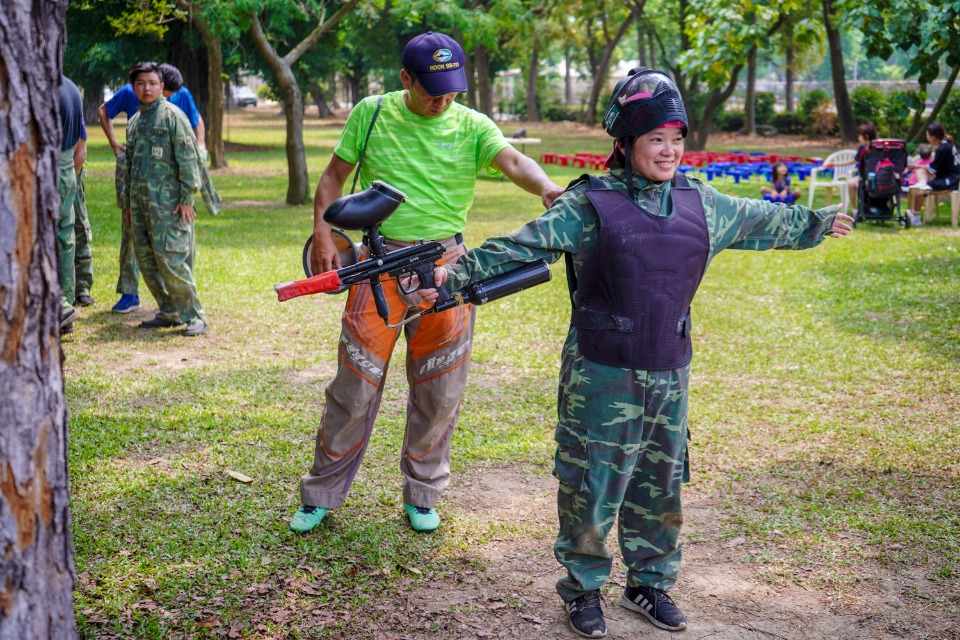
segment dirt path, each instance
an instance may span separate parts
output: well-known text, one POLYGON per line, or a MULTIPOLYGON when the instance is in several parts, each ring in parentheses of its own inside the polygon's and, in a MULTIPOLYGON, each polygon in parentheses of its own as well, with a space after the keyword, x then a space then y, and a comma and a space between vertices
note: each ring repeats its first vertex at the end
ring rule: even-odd
MULTIPOLYGON (((577 638, 570 629, 553 586, 563 573, 552 554, 555 480, 545 472, 533 469, 497 468, 488 470, 483 477, 461 477, 446 494, 448 505, 481 522, 498 522, 511 531, 533 531, 529 536, 512 534, 470 551, 468 556, 481 559, 485 571, 466 570, 453 580, 433 583, 379 603, 376 615, 355 618, 345 637, 365 637, 385 639, 454 638, 577 638)), ((895 638, 958 638, 953 631, 923 632, 923 610, 897 611, 896 598, 906 586, 902 577, 880 574, 864 580, 860 594, 832 593, 824 589, 785 582, 774 585, 759 573, 756 565, 741 562, 747 551, 736 541, 721 543, 719 510, 710 500, 691 491, 685 502, 684 570, 672 594, 688 616, 689 628, 681 635, 659 630, 615 603, 626 579, 619 558, 604 593, 609 638, 674 638, 724 640, 777 639, 885 640, 895 638)), ((616 544, 614 535, 607 545, 613 550, 616 544)))

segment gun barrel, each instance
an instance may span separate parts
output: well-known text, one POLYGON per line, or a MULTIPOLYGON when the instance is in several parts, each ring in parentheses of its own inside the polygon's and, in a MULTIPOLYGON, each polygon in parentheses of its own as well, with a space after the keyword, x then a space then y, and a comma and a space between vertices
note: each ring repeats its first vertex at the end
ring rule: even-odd
POLYGON ((278 295, 278 300, 282 302, 292 298, 319 293, 339 290, 341 286, 340 279, 337 271, 329 271, 317 275, 307 279, 274 285, 274 288, 278 295))
POLYGON ((545 260, 541 259, 524 266, 475 283, 457 292, 449 300, 437 303, 434 308, 438 312, 443 311, 457 305, 467 303, 479 306, 544 283, 551 279, 551 272, 548 264, 545 260))

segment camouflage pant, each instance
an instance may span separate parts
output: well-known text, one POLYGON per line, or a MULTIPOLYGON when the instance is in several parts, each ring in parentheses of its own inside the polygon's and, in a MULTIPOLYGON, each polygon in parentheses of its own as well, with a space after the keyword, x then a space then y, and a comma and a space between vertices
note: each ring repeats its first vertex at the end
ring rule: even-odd
POLYGON ((627 370, 596 364, 582 357, 574 345, 565 350, 556 438, 558 442, 554 473, 559 481, 558 502, 559 530, 554 553, 569 574, 556 585, 561 596, 567 603, 586 592, 601 588, 611 573, 612 557, 604 543, 618 515, 618 538, 630 586, 646 586, 667 590, 677 581, 681 562, 679 535, 682 523, 680 489, 688 474, 686 452, 689 367, 668 371, 627 370))
POLYGON ((144 280, 159 306, 159 316, 167 320, 187 323, 194 319, 207 320, 197 295, 193 272, 195 245, 194 227, 192 223, 184 223, 174 211, 175 203, 159 203, 141 194, 131 194, 131 221, 138 264, 144 280))
POLYGON ((77 297, 90 294, 93 284, 92 251, 91 247, 92 239, 92 233, 85 203, 85 190, 83 180, 87 171, 83 168, 77 178, 77 193, 74 203, 74 217, 75 255, 74 259, 75 271, 75 293, 77 297))
POLYGON ((116 292, 122 295, 126 294, 137 296, 139 292, 140 271, 138 266, 132 226, 126 223, 121 211, 121 239, 119 259, 119 268, 120 272, 116 287, 116 292))
POLYGON ((74 168, 73 153, 73 147, 60 153, 60 172, 58 182, 58 191, 60 198, 60 207, 56 227, 62 312, 68 312, 72 310, 75 299, 76 280, 75 273, 75 254, 76 244, 74 226, 74 203, 77 197, 77 181, 74 168))

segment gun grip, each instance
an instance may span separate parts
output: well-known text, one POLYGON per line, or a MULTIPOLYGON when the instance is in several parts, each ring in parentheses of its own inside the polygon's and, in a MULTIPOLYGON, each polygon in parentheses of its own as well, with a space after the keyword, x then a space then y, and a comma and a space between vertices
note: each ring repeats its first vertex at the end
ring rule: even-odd
POLYGON ((378 280, 371 283, 371 288, 373 295, 378 315, 386 322, 389 323, 389 316, 390 312, 389 307, 384 295, 381 283, 378 280))

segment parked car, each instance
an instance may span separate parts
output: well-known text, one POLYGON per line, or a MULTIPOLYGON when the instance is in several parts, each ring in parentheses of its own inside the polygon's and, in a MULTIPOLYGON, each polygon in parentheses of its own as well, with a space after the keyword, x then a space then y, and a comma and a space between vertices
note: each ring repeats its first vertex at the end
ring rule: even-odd
POLYGON ((234 87, 232 91, 234 105, 241 108, 249 106, 257 107, 258 103, 258 97, 248 86, 241 86, 239 87, 234 87))

